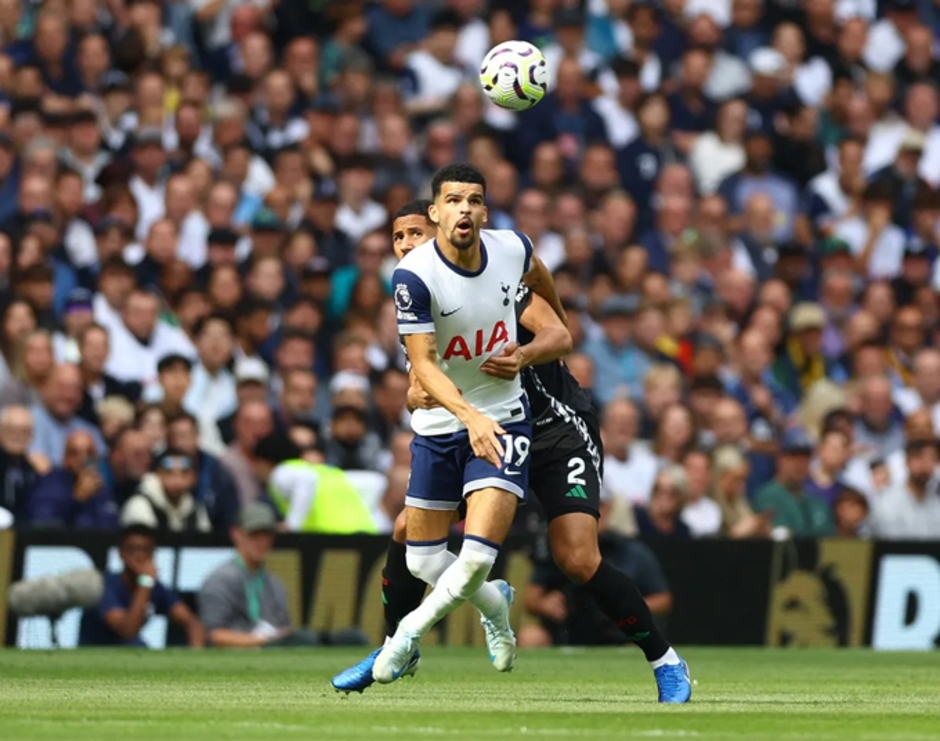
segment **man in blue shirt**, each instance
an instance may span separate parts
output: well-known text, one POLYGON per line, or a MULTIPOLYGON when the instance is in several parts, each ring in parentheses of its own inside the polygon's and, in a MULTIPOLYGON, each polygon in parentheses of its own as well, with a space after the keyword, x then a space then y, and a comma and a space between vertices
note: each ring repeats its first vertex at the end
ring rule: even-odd
POLYGON ((183 627, 187 634, 190 647, 203 647, 206 643, 204 626, 171 589, 156 580, 156 570, 153 559, 156 543, 153 531, 145 526, 133 525, 124 529, 120 541, 120 556, 125 568, 122 573, 105 573, 103 595, 97 607, 85 609, 82 616, 79 639, 79 646, 103 646, 148 647, 139 635, 152 614, 164 615, 183 627))
POLYGON ((594 393, 601 403, 606 403, 626 390, 631 398, 641 398, 643 381, 651 363, 647 356, 638 349, 633 339, 634 317, 638 307, 635 300, 627 296, 614 296, 604 301, 600 308, 601 323, 604 333, 603 337, 586 341, 583 351, 594 361, 595 373, 594 393))

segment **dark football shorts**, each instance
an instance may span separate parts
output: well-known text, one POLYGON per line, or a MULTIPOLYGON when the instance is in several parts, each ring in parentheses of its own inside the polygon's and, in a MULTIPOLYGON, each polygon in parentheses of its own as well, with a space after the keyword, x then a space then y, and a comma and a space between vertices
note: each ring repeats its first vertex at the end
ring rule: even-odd
POLYGON ((569 430, 548 449, 539 449, 537 444, 533 453, 529 473, 530 489, 541 504, 549 521, 564 514, 582 512, 600 518, 600 497, 603 468, 602 450, 596 435, 592 433, 590 446, 575 430, 569 430))

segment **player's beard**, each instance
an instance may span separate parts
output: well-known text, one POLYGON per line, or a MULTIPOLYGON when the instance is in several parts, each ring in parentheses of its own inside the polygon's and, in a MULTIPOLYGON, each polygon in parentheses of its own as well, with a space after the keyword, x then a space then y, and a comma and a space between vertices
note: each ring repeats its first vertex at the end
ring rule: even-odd
POLYGON ((461 223, 465 219, 461 219, 454 226, 451 232, 450 243, 457 249, 462 251, 468 249, 473 246, 477 240, 478 234, 478 230, 471 219, 467 219, 470 224, 470 229, 465 236, 458 231, 457 225, 461 223))

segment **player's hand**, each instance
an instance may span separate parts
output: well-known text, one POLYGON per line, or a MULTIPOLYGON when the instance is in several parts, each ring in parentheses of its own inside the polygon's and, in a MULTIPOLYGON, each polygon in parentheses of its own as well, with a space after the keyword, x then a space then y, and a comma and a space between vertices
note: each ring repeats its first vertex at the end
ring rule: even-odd
POLYGON ((521 348, 514 341, 505 346, 500 354, 489 357, 481 366, 481 370, 487 374, 505 380, 513 380, 519 373, 524 366, 521 348))
POLYGON ((505 430, 496 422, 476 411, 465 423, 472 448, 476 456, 487 461, 498 468, 502 468, 504 449, 498 436, 506 434, 505 430))
POLYGON ((416 384, 409 387, 407 394, 407 406, 411 409, 430 409, 439 408, 440 404, 432 397, 424 391, 420 384, 416 384))
POLYGON ((541 602, 541 611, 544 617, 550 620, 561 622, 566 619, 568 614, 567 609, 567 603, 564 595, 560 592, 555 591, 547 593, 541 602))

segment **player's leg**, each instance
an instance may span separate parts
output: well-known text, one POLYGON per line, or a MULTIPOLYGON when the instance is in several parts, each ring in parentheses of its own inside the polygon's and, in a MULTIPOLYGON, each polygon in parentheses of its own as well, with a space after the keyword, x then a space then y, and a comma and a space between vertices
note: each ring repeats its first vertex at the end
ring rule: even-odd
POLYGON ((422 636, 443 617, 467 600, 471 600, 486 618, 504 620, 508 611, 506 594, 499 584, 486 582, 513 519, 518 500, 515 494, 496 488, 484 488, 469 494, 464 540, 460 553, 438 577, 435 588, 415 611, 402 619, 400 626, 405 631, 422 636))
POLYGON ((627 575, 602 558, 598 543, 598 525, 601 482, 599 472, 586 449, 582 447, 568 455, 557 456, 545 466, 540 466, 533 478, 534 489, 547 512, 549 541, 554 559, 559 568, 575 583, 583 586, 600 608, 645 655, 656 675, 662 702, 686 702, 692 689, 687 679, 687 667, 659 630, 645 601, 633 580, 627 575))
MULTIPOLYGON (((407 510, 403 510, 395 520, 386 556, 386 562, 382 574, 382 595, 386 628, 386 642, 394 633, 400 620, 420 604, 427 586, 425 582, 411 573, 408 567, 406 557, 406 534, 407 510)), ((359 662, 333 677, 331 684, 336 690, 348 692, 362 692, 374 683, 373 666, 380 649, 374 651, 359 662)), ((408 674, 415 674, 420 662, 420 656, 416 656, 408 674)))

